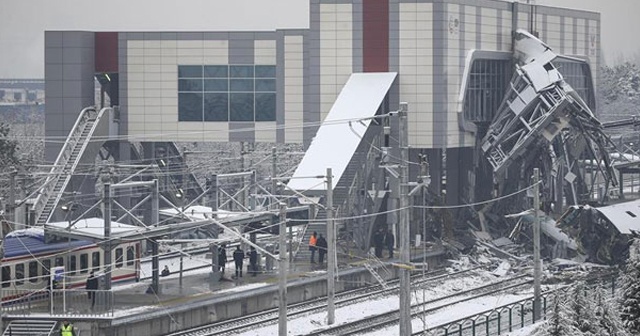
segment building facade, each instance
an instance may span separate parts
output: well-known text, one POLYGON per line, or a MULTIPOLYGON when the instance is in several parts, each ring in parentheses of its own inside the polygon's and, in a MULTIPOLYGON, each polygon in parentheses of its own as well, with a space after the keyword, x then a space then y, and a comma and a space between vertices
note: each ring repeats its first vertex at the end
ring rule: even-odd
MULTIPOLYGON (((67 136, 81 108, 94 103, 94 76, 103 85, 113 104, 119 106, 119 137, 141 142, 182 141, 301 143, 308 145, 351 74, 361 72, 398 72, 398 79, 388 95, 387 108, 396 109, 400 102, 408 102, 410 158, 416 158, 420 152, 428 156, 435 191, 440 189, 439 183, 446 174, 447 203, 458 203, 467 182, 475 179, 474 162, 477 158, 476 143, 500 103, 513 71, 513 36, 516 29, 526 29, 547 43, 556 53, 588 61, 588 68, 569 62, 557 66, 590 106, 595 107, 593 88, 600 63, 600 14, 591 12, 494 0, 311 0, 309 28, 248 32, 108 32, 46 31, 46 137, 67 136)), ((59 147, 47 144, 47 158, 53 160, 59 147)))

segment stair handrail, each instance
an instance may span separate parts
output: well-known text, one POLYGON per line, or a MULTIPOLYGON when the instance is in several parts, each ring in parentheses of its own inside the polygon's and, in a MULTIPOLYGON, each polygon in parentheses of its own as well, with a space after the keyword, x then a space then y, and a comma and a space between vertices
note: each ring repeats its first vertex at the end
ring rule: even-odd
MULTIPOLYGON (((71 178, 72 174, 75 170, 79 163, 86 148, 91 141, 91 139, 102 118, 106 111, 113 109, 110 107, 104 107, 96 114, 94 122, 91 128, 87 134, 86 138, 82 144, 77 156, 73 162, 67 174, 63 175, 64 179, 63 184, 60 190, 64 191, 71 178)), ((95 109, 89 109, 85 115, 86 119, 84 125, 87 121, 91 119, 91 110, 95 113, 95 109)), ((54 205, 58 203, 62 196, 62 192, 57 194, 54 203, 54 205)), ((53 211, 47 216, 45 223, 52 217, 53 211)), ((78 144, 79 136, 75 141, 74 146, 78 144)), ((80 131, 80 135, 83 133, 80 131)), ((65 168, 68 163, 65 164, 65 168)), ((58 176, 58 180, 61 176, 58 176)))
POLYGON ((95 111, 95 106, 89 106, 82 109, 72 128, 70 129, 69 134, 54 163, 43 186, 44 186, 37 198, 34 206, 37 216, 36 218, 39 217, 50 196, 50 194, 56 183, 51 183, 54 179, 57 181, 59 177, 57 170, 64 171, 65 165, 60 164, 62 160, 68 159, 67 155, 69 147, 75 146, 75 142, 70 140, 77 140, 76 134, 79 125, 85 122, 90 111, 95 111))
MULTIPOLYGON (((195 183, 195 186, 199 188, 199 192, 205 191, 204 190, 204 189, 198 180, 192 172, 186 174, 191 177, 190 178, 191 182, 195 183)), ((168 142, 171 147, 173 147, 173 148, 179 156, 184 158, 184 155, 175 143, 176 142, 170 141, 172 142, 168 142)), ((182 161, 185 167, 187 167, 187 163, 186 160, 182 161)))

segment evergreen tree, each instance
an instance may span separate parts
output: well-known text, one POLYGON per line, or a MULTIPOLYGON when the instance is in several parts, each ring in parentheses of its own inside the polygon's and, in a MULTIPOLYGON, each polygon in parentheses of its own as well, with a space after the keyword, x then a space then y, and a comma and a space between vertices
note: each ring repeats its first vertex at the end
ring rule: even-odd
POLYGON ((596 322, 597 321, 593 302, 589 296, 589 292, 586 287, 584 282, 581 281, 571 288, 568 299, 570 301, 571 311, 571 318, 573 325, 585 335, 590 335, 597 334, 598 326, 596 322))
POLYGON ((615 304, 615 300, 611 298, 609 293, 602 287, 596 289, 595 294, 595 315, 597 319, 599 332, 595 335, 602 336, 627 336, 628 334, 625 329, 619 314, 619 311, 615 304))
MULTIPOLYGON (((621 302, 622 310, 621 317, 624 327, 633 333, 640 333, 640 258, 632 253, 627 262, 625 275, 623 276, 622 291, 622 298, 621 302)), ((637 245, 637 240, 633 243, 637 245)))
POLYGON ((566 296, 562 294, 557 294, 559 295, 553 304, 551 315, 549 319, 532 333, 532 336, 573 336, 582 335, 582 333, 575 325, 571 316, 571 308, 566 296))

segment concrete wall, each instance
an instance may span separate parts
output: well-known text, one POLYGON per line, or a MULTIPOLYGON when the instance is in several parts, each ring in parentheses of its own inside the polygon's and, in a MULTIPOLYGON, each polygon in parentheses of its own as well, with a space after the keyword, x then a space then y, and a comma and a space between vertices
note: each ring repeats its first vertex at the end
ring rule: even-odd
POLYGON ((94 32, 66 31, 46 31, 45 36, 45 92, 46 96, 45 115, 45 136, 49 141, 45 141, 45 156, 47 161, 51 162, 55 161, 62 146, 61 142, 67 137, 71 128, 75 123, 78 115, 83 108, 94 105, 94 32))

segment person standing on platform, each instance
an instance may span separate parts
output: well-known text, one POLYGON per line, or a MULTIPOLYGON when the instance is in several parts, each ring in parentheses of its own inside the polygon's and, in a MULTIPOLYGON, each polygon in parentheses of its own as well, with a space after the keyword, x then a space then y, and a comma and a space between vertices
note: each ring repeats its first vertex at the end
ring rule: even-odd
POLYGON ((227 258, 226 245, 224 244, 218 248, 218 269, 220 272, 220 277, 221 279, 224 277, 225 267, 226 269, 227 258))
POLYGON ((373 240, 375 252, 375 256, 378 258, 383 258, 382 254, 384 241, 384 234, 382 229, 379 229, 374 235, 373 240))
POLYGON ((248 255, 250 264, 249 265, 249 271, 251 275, 251 276, 255 277, 257 275, 258 271, 258 264, 257 266, 258 259, 258 255, 256 249, 252 246, 248 255))
POLYGON ((392 259, 394 256, 394 254, 395 238, 392 231, 390 228, 385 236, 384 241, 384 243, 389 253, 389 259, 392 259))
POLYGON ((309 240, 309 249, 311 252, 310 262, 313 264, 314 262, 315 264, 315 252, 317 248, 317 232, 314 231, 309 240))
POLYGON ((241 248, 239 244, 233 254, 233 258, 235 263, 235 278, 242 277, 242 273, 243 261, 245 254, 243 250, 241 248))
POLYGON ((87 291, 88 297, 91 301, 91 307, 93 308, 95 305, 95 298, 96 294, 95 290, 99 289, 98 288, 98 279, 95 275, 94 271, 91 271, 90 275, 89 276, 86 281, 86 285, 85 287, 87 291))
POLYGON ((328 245, 326 239, 322 236, 324 235, 320 234, 317 240, 316 245, 318 249, 318 259, 320 264, 323 264, 325 255, 326 255, 328 245))

